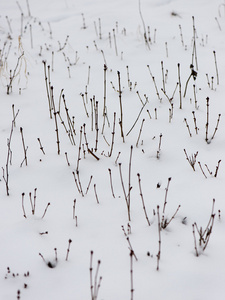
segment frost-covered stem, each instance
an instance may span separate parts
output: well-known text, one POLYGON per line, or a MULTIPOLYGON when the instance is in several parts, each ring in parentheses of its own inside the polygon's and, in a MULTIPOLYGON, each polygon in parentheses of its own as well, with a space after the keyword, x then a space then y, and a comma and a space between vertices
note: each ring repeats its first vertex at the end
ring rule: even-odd
POLYGON ((180 71, 180 63, 177 64, 178 68, 178 78, 179 88, 180 102, 180 107, 178 108, 182 109, 182 101, 181 86, 180 71))
POLYGON ((194 16, 192 16, 193 24, 193 45, 192 60, 192 65, 194 65, 194 58, 195 56, 196 69, 198 70, 197 54, 196 43, 196 34, 195 21, 194 16))
POLYGON ((102 277, 101 275, 99 278, 99 281, 97 287, 95 296, 95 300, 97 300, 99 290, 101 285, 102 277))
POLYGON ((209 168, 207 164, 205 164, 205 166, 209 174, 212 175, 212 173, 209 168))
POLYGON ((96 156, 93 152, 94 151, 91 151, 88 147, 88 153, 92 155, 96 160, 100 160, 99 157, 96 156))
POLYGON ((147 67, 149 70, 150 75, 153 81, 157 96, 160 101, 162 100, 159 95, 158 89, 156 84, 155 79, 151 72, 149 65, 147 65, 147 67))
POLYGON ((121 153, 122 152, 118 152, 118 154, 115 161, 115 165, 117 166, 117 164, 119 157, 121 153))
POLYGON ((55 254, 55 261, 57 262, 58 261, 57 254, 57 248, 54 248, 55 254))
POLYGON ((218 116, 217 122, 213 135, 211 139, 213 139, 214 138, 216 133, 218 129, 220 119, 221 115, 220 113, 218 116))
POLYGON ((161 158, 160 157, 161 148, 162 134, 160 134, 159 139, 159 144, 157 152, 157 159, 161 158))
MULTIPOLYGON (((127 207, 128 216, 128 220, 131 221, 130 214, 130 208, 127 197, 128 197, 126 194, 126 193, 123 180, 122 176, 122 172, 121 165, 123 164, 119 163, 119 169, 121 182, 124 195, 127 207)), ((129 191, 128 192, 129 194, 129 191)))
POLYGON ((87 117, 89 117, 89 115, 87 111, 87 108, 85 103, 84 94, 82 93, 80 94, 82 98, 85 111, 87 117))
POLYGON ((48 22, 49 29, 50 39, 52 39, 52 30, 50 22, 48 22))
POLYGON ((81 154, 81 150, 82 136, 82 126, 80 129, 80 139, 79 143, 78 154, 77 163, 76 172, 78 172, 79 168, 79 163, 81 159, 81 155, 79 154, 81 154))
POLYGON ((44 69, 44 73, 45 79, 46 89, 48 101, 49 107, 50 118, 52 119, 52 109, 51 105, 50 94, 48 82, 47 72, 46 65, 46 61, 43 60, 42 63, 43 61, 44 69))
POLYGON ((103 123, 102 130, 102 134, 104 133, 105 121, 105 120, 107 116, 106 100, 106 77, 107 67, 105 63, 104 65, 104 91, 103 102, 104 100, 103 107, 103 123))
POLYGON ((115 48, 116 56, 118 56, 118 53, 116 40, 115 29, 113 29, 113 35, 115 48))
POLYGON ((128 192, 127 201, 129 209, 130 212, 130 193, 132 188, 131 185, 131 167, 132 155, 133 151, 133 147, 131 144, 130 151, 130 157, 129 164, 128 179, 128 192))
POLYGON ((121 130, 121 136, 123 140, 123 142, 125 142, 124 138, 123 127, 123 114, 122 103, 122 99, 121 95, 122 97, 121 82, 120 77, 120 73, 121 72, 117 71, 118 79, 119 90, 118 91, 119 95, 120 111, 120 122, 119 122, 121 130))
POLYGON ((113 198, 115 198, 115 196, 113 188, 112 177, 111 170, 112 169, 108 168, 110 178, 110 182, 111 190, 113 198))
POLYGON ((128 236, 126 236, 127 241, 129 245, 129 247, 128 247, 130 251, 133 251, 133 256, 134 256, 136 261, 138 261, 137 256, 136 256, 132 246, 130 242, 130 240, 128 236))
POLYGON ((98 123, 98 101, 96 101, 95 114, 95 123, 96 137, 95 149, 93 150, 97 151, 98 141, 98 130, 99 132, 98 123))
POLYGON ((84 148, 84 144, 82 144, 82 147, 84 159, 85 159, 85 155, 86 151, 84 148))
POLYGON ((69 238, 67 252, 66 259, 64 260, 68 261, 68 258, 70 250, 70 246, 72 242, 71 238, 70 240, 69 238))
POLYGON ((12 85, 13 81, 16 76, 17 69, 19 65, 20 61, 24 54, 24 51, 18 58, 17 63, 12 75, 10 75, 10 80, 8 85, 7 86, 7 95, 9 95, 11 90, 12 90, 12 85))
POLYGON ((166 205, 167 203, 167 199, 169 187, 170 182, 172 178, 170 177, 169 176, 167 186, 165 190, 166 190, 164 203, 163 210, 163 215, 165 212, 166 205))
POLYGON ((67 67, 69 78, 71 78, 70 67, 70 66, 67 67))
POLYGON ((147 110, 147 112, 149 116, 150 119, 152 119, 151 115, 149 110, 147 110))
POLYGON ((212 214, 211 217, 211 221, 212 223, 210 227, 208 227, 207 235, 205 241, 205 246, 203 247, 203 251, 205 250, 207 246, 211 235, 214 222, 215 216, 215 214, 212 214))
POLYGON ((155 118, 157 121, 157 108, 154 109, 155 114, 155 118))
POLYGON ((90 178, 86 191, 86 195, 88 193, 90 186, 93 176, 91 174, 90 178))
POLYGON ((34 191, 34 197, 33 208, 34 214, 35 212, 36 206, 36 202, 37 194, 36 196, 37 188, 35 188, 34 191))
POLYGON ((208 141, 208 135, 209 121, 209 97, 207 97, 206 100, 206 112, 207 110, 206 115, 206 127, 205 125, 206 129, 206 138, 205 139, 207 143, 208 141))
POLYGON ((45 156, 45 152, 41 143, 40 138, 37 138, 37 139, 39 143, 40 149, 43 153, 45 156))
POLYGON ((129 89, 130 87, 130 82, 129 71, 129 67, 127 66, 126 65, 127 73, 128 87, 129 89))
POLYGON ((168 57, 168 44, 169 43, 165 42, 166 54, 167 59, 168 57))
POLYGON ((106 79, 107 67, 105 63, 104 65, 104 80, 103 78, 104 82, 104 92, 103 101, 104 99, 103 108, 103 116, 105 119, 106 111, 106 79))
MULTIPOLYGON (((21 38, 23 35, 23 19, 24 15, 22 11, 21 13, 21 21, 20 32, 21 38)), ((18 1, 17 2, 18 4, 18 1)))
POLYGON ((169 123, 171 123, 172 117, 172 111, 173 110, 169 109, 169 123))
POLYGON ((217 85, 219 85, 219 78, 218 69, 216 57, 216 51, 213 51, 215 63, 216 72, 217 78, 217 85))
MULTIPOLYGON (((20 131, 21 135, 23 148, 24 152, 24 160, 23 161, 25 161, 27 167, 28 162, 27 161, 27 149, 29 149, 25 147, 25 143, 23 133, 23 129, 24 128, 20 127, 20 131)), ((22 161, 21 166, 22 166, 22 162, 23 163, 22 161)))
POLYGON ((30 29, 30 39, 31 45, 31 49, 33 49, 33 38, 32 31, 32 27, 31 23, 29 27, 30 29))
POLYGON ((157 205, 157 209, 158 223, 158 228, 159 242, 158 240, 159 247, 157 257, 157 272, 159 269, 159 262, 161 254, 161 231, 160 220, 159 209, 159 205, 157 205))
POLYGON ((16 1, 16 3, 21 13, 23 13, 23 11, 18 1, 16 1))
POLYGON ((199 127, 198 129, 196 119, 195 113, 196 112, 192 111, 193 117, 195 128, 196 134, 198 134, 199 127))
POLYGON ((211 90, 214 90, 213 86, 214 78, 212 75, 211 80, 211 90))
POLYGON ((104 52, 102 49, 101 52, 103 57, 104 63, 106 66, 107 69, 107 64, 104 52))
POLYGON ((143 119, 142 122, 139 133, 138 138, 136 143, 136 147, 138 147, 138 145, 142 131, 144 122, 145 122, 145 119, 143 119))
POLYGON ((192 74, 190 74, 186 82, 184 93, 183 97, 185 98, 187 90, 188 84, 192 76, 192 74))
POLYGON ((144 33, 144 37, 145 43, 148 49, 150 50, 150 46, 148 41, 146 29, 145 23, 142 15, 141 8, 141 4, 140 0, 139 1, 139 13, 142 21, 144 33))
POLYGON ((42 259, 47 266, 47 263, 42 254, 40 252, 39 255, 42 259))
POLYGON ((13 123, 14 127, 16 127, 15 116, 15 111, 14 106, 15 108, 14 104, 12 104, 12 108, 13 118, 13 123))
POLYGON ((139 172, 137 175, 138 177, 138 179, 140 194, 142 202, 143 209, 144 211, 145 217, 149 226, 151 225, 149 220, 148 217, 145 206, 143 195, 141 185, 141 180, 139 172))
POLYGON ((98 139, 98 135, 99 129, 97 127, 96 132, 96 140, 95 149, 93 150, 97 151, 98 139))
POLYGON ((57 152, 59 156, 60 154, 60 145, 59 134, 57 120, 57 113, 55 107, 54 99, 53 90, 53 86, 51 86, 51 98, 52 102, 53 112, 55 123, 56 140, 57 146, 58 151, 57 152))
POLYGON ((94 190, 97 203, 99 204, 99 202, 96 189, 96 184, 94 184, 94 190))
POLYGON ((76 172, 78 180, 79 188, 80 192, 82 196, 83 197, 84 197, 83 190, 81 184, 79 173, 78 169, 76 172))
POLYGON ((98 299, 97 298, 98 287, 97 283, 98 279, 98 274, 101 262, 102 261, 98 260, 97 265, 95 276, 94 285, 94 300, 98 299))
POLYGON ((87 85, 89 85, 90 81, 90 72, 91 66, 88 66, 88 74, 87 85))
POLYGON ((73 219, 75 219, 76 213, 75 215, 76 203, 76 199, 74 199, 73 206, 73 219))
POLYGON ((207 83, 209 88, 210 88, 210 83, 208 74, 206 72, 207 83))
MULTIPOLYGON (((63 120, 62 123, 64 126, 70 140, 72 145, 76 145, 74 137, 74 135, 76 135, 75 129, 74 128, 74 124, 71 120, 71 118, 69 114, 69 109, 68 109, 66 104, 65 95, 63 94, 62 96, 65 110, 67 118, 67 122, 69 127, 69 130, 67 130, 65 126, 63 120)), ((58 114, 60 117, 61 120, 61 117, 58 111, 58 114)))
POLYGON ((192 229, 193 229, 192 233, 193 231, 194 242, 194 246, 197 258, 199 256, 197 248, 196 238, 195 233, 194 224, 192 224, 192 229))
POLYGON ((24 204, 24 199, 25 193, 22 193, 22 204, 23 214, 24 218, 27 218, 25 211, 24 204))
POLYGON ((202 168, 200 161, 198 161, 199 166, 205 178, 207 178, 207 177, 202 168))
POLYGON ((70 166, 70 165, 67 152, 65 152, 66 162, 67 160, 67 165, 70 166))
POLYGON ((68 42, 69 36, 68 34, 63 45, 62 47, 61 44, 58 40, 59 48, 57 51, 58 52, 62 51, 66 46, 68 42))
POLYGON ((144 104, 144 103, 140 96, 139 91, 135 92, 137 93, 138 97, 139 98, 141 103, 142 103, 143 106, 144 104))
POLYGON ((181 25, 179 25, 180 33, 181 40, 182 46, 184 46, 183 35, 181 25))
POLYGON ((212 217, 214 213, 215 199, 213 198, 212 208, 210 218, 205 230, 204 231, 202 235, 206 235, 205 234, 209 227, 211 222, 212 217))
POLYGON ((99 39, 102 39, 101 26, 101 19, 99 17, 98 22, 99 20, 99 39))
POLYGON ((83 24, 82 29, 86 29, 87 27, 85 22, 85 18, 83 13, 81 13, 83 24))
POLYGON ((31 207, 32 213, 34 216, 34 206, 32 200, 32 194, 30 191, 29 196, 31 207))
POLYGON ((163 90, 164 92, 165 90, 165 79, 164 70, 163 61, 161 61, 161 64, 162 76, 163 90))
POLYGON ((43 219, 46 213, 49 206, 50 206, 50 202, 49 202, 46 207, 44 213, 43 212, 42 219, 43 219))
POLYGON ((75 182, 78 192, 81 193, 81 191, 78 184, 75 174, 75 172, 72 172, 72 173, 74 177, 75 182))
POLYGON ((128 136, 135 126, 144 108, 148 102, 147 100, 142 107, 134 123, 131 128, 126 135, 127 136, 128 136))
POLYGON ((190 131, 190 128, 187 122, 187 120, 188 119, 184 118, 185 123, 189 133, 190 137, 192 137, 192 135, 190 131))
POLYGON ((109 45, 111 49, 112 47, 111 34, 109 31, 109 45))
POLYGON ((131 300, 135 299, 134 298, 133 296, 134 292, 134 288, 133 277, 133 254, 134 254, 132 250, 130 252, 130 273, 131 289, 131 300))
MULTIPOLYGON (((177 82, 173 93, 171 99, 170 103, 171 101, 172 103, 172 101, 174 98, 174 96, 178 86, 179 86, 179 83, 177 82)), ((173 104, 171 103, 171 107, 173 104)))
POLYGON ((114 117, 113 126, 112 137, 111 146, 110 150, 109 157, 111 157, 113 149, 114 144, 115 132, 115 128, 116 116, 116 112, 114 112, 114 117))
POLYGON ((169 98, 165 91, 163 89, 162 87, 161 90, 164 94, 168 100, 171 105, 171 101, 173 100, 173 98, 169 98))
POLYGON ((187 160, 191 166, 194 171, 195 171, 195 168, 196 158, 198 154, 198 150, 194 155, 191 156, 193 157, 188 157, 186 150, 184 148, 184 152, 187 160))
POLYGON ((90 101, 91 105, 91 131, 93 131, 94 127, 94 114, 93 101, 91 97, 90 101))
POLYGON ((179 210, 181 206, 180 204, 177 209, 169 221, 169 222, 166 223, 166 228, 168 226, 175 217, 179 210))
POLYGON ((218 162, 217 168, 216 166, 216 170, 214 176, 215 177, 217 177, 218 171, 221 161, 220 159, 218 162))
POLYGON ((194 94, 195 104, 195 109, 198 110, 198 107, 196 93, 196 87, 197 86, 193 85, 194 94))
MULTIPOLYGON (((216 16, 215 19, 215 20, 217 24, 220 31, 222 31, 220 24, 216 16)), ((224 4, 223 3, 223 5, 224 5, 224 4)))
POLYGON ((94 294, 93 287, 94 289, 93 282, 93 251, 91 251, 90 254, 90 266, 89 270, 90 274, 90 284, 91 296, 91 300, 94 300, 94 294))
POLYGON ((7 156, 5 170, 2 167, 3 173, 3 179, 5 183, 6 187, 6 192, 8 197, 9 195, 9 164, 11 164, 12 151, 11 150, 11 143, 13 131, 15 120, 19 112, 19 110, 18 110, 15 116, 12 121, 11 125, 11 129, 9 139, 7 139, 7 149, 8 147, 7 156))
POLYGON ((28 16, 31 17, 30 6, 29 5, 29 1, 27 0, 26 1, 28 13, 28 16))

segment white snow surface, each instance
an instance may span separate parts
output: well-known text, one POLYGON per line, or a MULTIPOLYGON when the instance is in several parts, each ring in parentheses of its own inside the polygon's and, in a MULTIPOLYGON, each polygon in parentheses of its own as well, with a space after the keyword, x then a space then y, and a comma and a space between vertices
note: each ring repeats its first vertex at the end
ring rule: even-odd
POLYGON ((162 300, 207 300, 224 298, 225 261, 224 257, 225 237, 225 133, 225 38, 225 4, 220 0, 143 0, 67 0, 9 0, 0 0, 0 165, 2 169, 0 187, 0 299, 45 300, 53 299, 78 300, 126 300, 162 300), (199 228, 208 232, 209 238, 199 244, 199 228), (52 118, 50 118, 48 96, 52 85, 55 111, 50 98, 52 118), (194 172, 185 155, 184 148, 190 161, 198 151, 194 172), (191 72, 191 63, 197 74, 196 80, 191 75, 184 98, 185 86, 191 72), (81 186, 78 191, 73 174, 77 177, 78 169, 81 186), (57 144, 55 117, 58 125, 59 144, 57 144), (171 221, 166 228, 162 228, 163 219, 171 221), (111 173, 114 196, 111 189, 109 169, 111 173), (142 194, 150 227, 143 208, 142 194), (45 82, 44 62, 48 71, 45 82), (127 205, 130 198, 130 221, 127 205), (161 238, 161 249, 159 257, 159 234, 161 238), (122 131, 121 118, 120 95, 122 106, 122 131), (120 168, 121 168, 125 194, 121 180, 120 168), (178 63, 180 67, 180 87, 178 72, 178 63), (121 80, 121 92, 119 86, 118 73, 121 80), (13 76, 8 95, 7 88, 13 76), (194 240, 193 225, 195 230, 196 248, 194 240), (63 96, 67 107, 68 117, 65 109, 63 96), (13 119, 18 112, 14 125, 13 119), (207 97, 209 102, 207 115, 207 97), (9 188, 7 196, 6 182, 9 188), (185 120, 189 127, 190 135, 185 120))

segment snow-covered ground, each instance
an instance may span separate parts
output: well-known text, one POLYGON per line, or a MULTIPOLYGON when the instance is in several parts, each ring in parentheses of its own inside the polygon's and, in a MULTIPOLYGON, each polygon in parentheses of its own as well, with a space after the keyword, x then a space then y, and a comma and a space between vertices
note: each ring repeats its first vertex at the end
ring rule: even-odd
POLYGON ((225 271, 224 249, 225 243, 224 211, 225 155, 225 101, 225 39, 225 3, 220 0, 113 0, 28 0, 1 0, 0 5, 0 165, 2 169, 0 188, 0 299, 47 300, 51 299, 82 300, 86 299, 119 300, 130 299, 147 300, 151 299, 196 300, 223 299, 225 271))

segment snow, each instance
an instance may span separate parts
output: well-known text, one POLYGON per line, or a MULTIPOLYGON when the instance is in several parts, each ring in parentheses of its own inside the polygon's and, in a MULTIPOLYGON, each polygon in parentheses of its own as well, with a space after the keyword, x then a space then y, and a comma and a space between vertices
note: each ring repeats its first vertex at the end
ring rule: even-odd
POLYGON ((225 274, 224 248, 225 244, 224 213, 224 184, 225 180, 224 163, 225 156, 224 123, 225 62, 223 58, 225 47, 224 37, 225 23, 224 3, 220 0, 213 1, 207 0, 143 0, 139 1, 67 0, 12 1, 0 0, 0 55, 1 59, 0 120, 0 166, 4 169, 0 183, 0 299, 33 299, 100 300, 148 299, 199 300, 222 299, 225 290, 223 281, 225 274), (63 99, 60 94, 64 95, 68 112, 75 129, 74 141, 68 136, 57 112, 56 117, 58 127, 60 154, 58 154, 56 130, 53 108, 50 115, 45 80, 43 60, 48 68, 47 83, 53 86, 55 110, 59 111, 68 131, 69 127, 63 99), (210 229, 209 220, 214 222, 207 247, 200 246, 197 228, 210 229), (161 253, 158 261, 159 243, 158 218, 169 221, 180 205, 179 210, 166 228, 161 228, 161 253), (9 165, 9 196, 6 189, 6 167, 10 134, 13 129, 10 145, 12 156, 9 165), (121 79, 121 94, 124 141, 121 135, 118 71, 121 79), (91 294, 91 275, 95 286, 95 274, 98 282, 102 278, 97 297, 91 294), (96 138, 95 115, 91 108, 98 102, 98 142, 96 151, 96 138), (195 81, 191 76, 184 98, 185 85, 191 72, 190 63, 198 73, 195 81), (194 172, 185 155, 184 148, 189 158, 198 152, 194 172), (195 25, 197 61, 192 58, 194 41, 193 36, 193 20, 195 25), (149 226, 144 212, 137 173, 139 174, 146 212, 150 222, 149 226), (209 96, 209 110, 208 143, 206 142, 207 98, 209 96), (18 62, 16 75, 7 95, 7 86, 18 62), (178 64, 180 64, 180 73, 182 104, 181 109, 178 81, 178 64), (114 113, 116 114, 114 145, 110 156, 113 135, 114 113), (83 194, 77 188, 73 173, 81 183, 83 194), (198 257, 195 250, 193 227, 196 222, 195 231, 198 257), (165 92, 163 94, 162 63, 165 77, 165 92), (21 129, 23 133, 27 163, 24 156, 21 129), (130 195, 130 221, 128 217, 127 202, 130 195), (31 210, 36 192, 36 204, 34 214, 31 210), (111 190, 109 168, 113 185, 114 198, 111 190), (159 93, 158 97, 149 69, 154 79, 159 93), (126 198, 122 187, 120 171, 121 169, 126 198), (104 118, 104 94, 105 100, 107 118, 104 118), (149 39, 146 45, 144 37, 144 29, 149 39), (217 131, 212 139, 218 120, 221 114, 217 131), (81 140, 80 160, 78 164, 80 136, 81 140), (198 126, 196 134, 193 112, 198 126), (170 119, 171 103, 173 103, 173 114, 170 119), (84 123, 88 146, 88 151, 84 134, 84 123), (22 33, 20 8, 23 14, 22 33), (106 78, 106 95, 104 91, 104 78, 106 78), (18 112, 14 127, 13 117, 18 112), (108 67, 104 74, 104 63, 108 67), (127 70, 131 84, 129 88, 127 70), (190 136, 184 118, 190 129, 190 136), (86 113, 81 93, 87 109, 86 113))

